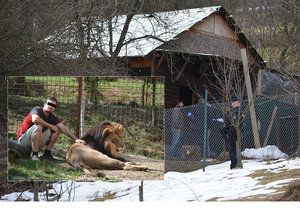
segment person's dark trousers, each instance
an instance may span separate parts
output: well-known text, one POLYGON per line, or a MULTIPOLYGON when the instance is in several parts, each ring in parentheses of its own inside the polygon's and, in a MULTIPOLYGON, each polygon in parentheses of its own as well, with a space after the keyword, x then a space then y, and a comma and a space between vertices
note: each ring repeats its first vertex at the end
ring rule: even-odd
POLYGON ((231 162, 230 169, 231 169, 235 168, 237 164, 236 149, 236 141, 237 137, 236 132, 234 127, 230 127, 229 130, 229 154, 231 162))

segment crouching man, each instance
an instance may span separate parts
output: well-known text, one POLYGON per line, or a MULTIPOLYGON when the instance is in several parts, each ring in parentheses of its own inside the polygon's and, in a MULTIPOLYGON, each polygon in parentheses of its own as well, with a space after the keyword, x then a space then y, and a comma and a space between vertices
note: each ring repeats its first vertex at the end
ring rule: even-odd
POLYGON ((59 120, 57 116, 52 113, 57 109, 58 103, 56 98, 50 95, 45 102, 43 107, 35 106, 25 118, 18 131, 17 136, 18 143, 24 151, 21 153, 28 157, 31 155, 32 160, 37 161, 41 159, 49 161, 53 161, 58 160, 53 157, 51 152, 53 147, 57 140, 60 132, 72 139, 74 142, 85 143, 84 141, 79 139, 59 120), (39 152, 45 145, 46 147, 44 153, 40 158, 39 156, 39 152))

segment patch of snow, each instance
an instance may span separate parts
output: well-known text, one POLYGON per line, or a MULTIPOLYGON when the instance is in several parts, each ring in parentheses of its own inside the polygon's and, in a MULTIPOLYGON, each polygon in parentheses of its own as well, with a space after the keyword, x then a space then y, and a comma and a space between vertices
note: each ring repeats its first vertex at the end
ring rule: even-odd
POLYGON ((288 158, 288 155, 280 151, 277 146, 272 145, 268 145, 268 146, 262 148, 254 149, 246 149, 241 153, 243 157, 252 158, 264 160, 284 159, 288 158))

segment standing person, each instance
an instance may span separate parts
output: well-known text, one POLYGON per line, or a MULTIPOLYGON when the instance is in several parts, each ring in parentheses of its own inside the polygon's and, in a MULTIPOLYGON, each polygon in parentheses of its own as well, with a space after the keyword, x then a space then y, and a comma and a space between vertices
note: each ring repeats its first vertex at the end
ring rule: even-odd
POLYGON ((235 126, 240 124, 241 123, 237 121, 242 121, 239 119, 240 103, 238 100, 239 99, 234 99, 234 100, 231 104, 231 111, 226 113, 224 125, 224 129, 225 139, 228 144, 229 148, 229 152, 230 160, 231 160, 230 169, 236 168, 237 164, 236 144, 237 139, 237 135, 235 126))
POLYGON ((58 105, 58 100, 53 96, 49 96, 43 106, 44 107, 35 106, 25 118, 17 134, 18 144, 22 145, 22 149, 26 150, 25 154, 26 152, 30 156, 31 151, 32 153, 31 159, 35 161, 39 161, 39 157, 38 154, 42 147, 46 145, 46 147, 43 156, 41 156, 41 159, 52 161, 56 160, 52 155, 51 151, 59 136, 60 132, 72 139, 74 142, 85 143, 84 141, 77 138, 53 113, 56 109, 58 105))
POLYGON ((170 145, 170 149, 171 155, 177 157, 179 154, 181 139, 182 135, 183 123, 183 115, 180 108, 184 106, 183 102, 182 100, 178 100, 176 105, 173 111, 172 112, 172 133, 173 137, 171 147, 170 145))

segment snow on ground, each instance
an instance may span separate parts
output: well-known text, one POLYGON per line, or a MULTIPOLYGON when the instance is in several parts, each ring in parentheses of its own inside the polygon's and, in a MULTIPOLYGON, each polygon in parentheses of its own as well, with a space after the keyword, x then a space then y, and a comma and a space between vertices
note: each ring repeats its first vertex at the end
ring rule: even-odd
MULTIPOLYGON (((259 148, 259 152, 252 150, 245 150, 243 153, 249 157, 253 153, 256 159, 246 160, 242 160, 243 168, 231 170, 229 168, 230 162, 228 161, 221 164, 208 166, 204 172, 202 169, 188 173, 168 172, 164 175, 164 180, 152 181, 145 180, 143 188, 144 195, 144 201, 166 201, 170 202, 187 201, 206 201, 210 200, 223 201, 228 201, 254 195, 275 193, 275 188, 289 183, 293 179, 283 179, 279 181, 275 181, 264 185, 259 184, 257 180, 247 175, 257 170, 265 169, 274 172, 279 172, 283 170, 300 169, 300 158, 296 158, 291 160, 282 158, 275 160, 270 160, 272 155, 277 158, 287 156, 274 147, 259 148), (262 157, 258 157, 258 153, 262 154, 262 157), (267 157, 268 160, 262 160, 267 157), (268 152, 271 148, 272 152, 268 152), (268 154, 266 157, 264 154, 268 154)), ((139 201, 139 192, 140 180, 136 181, 125 181, 116 183, 112 183, 100 181, 92 182, 66 182, 54 184, 54 188, 56 192, 65 192, 59 201, 91 201, 109 194, 115 194, 113 200, 106 200, 110 202, 119 201, 139 201)), ((14 201, 20 195, 20 191, 0 197, 2 201, 14 201)), ((29 198, 33 201, 33 194, 27 190, 21 195, 25 198, 29 198)), ((39 197, 40 201, 45 201, 45 192, 40 192, 39 197)), ((55 191, 50 189, 49 194, 55 191)))

